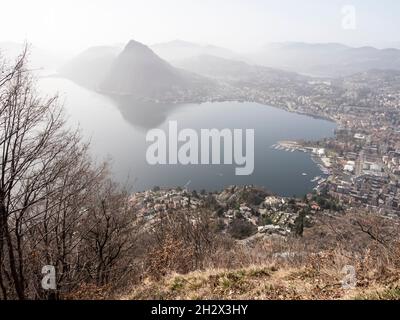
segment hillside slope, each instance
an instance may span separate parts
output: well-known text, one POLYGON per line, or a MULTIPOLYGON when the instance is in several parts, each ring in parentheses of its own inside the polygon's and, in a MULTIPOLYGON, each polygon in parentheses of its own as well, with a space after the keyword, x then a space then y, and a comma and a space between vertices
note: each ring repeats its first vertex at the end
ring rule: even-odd
POLYGON ((61 67, 58 71, 60 75, 69 79, 81 85, 90 89, 97 89, 110 69, 115 59, 120 51, 119 47, 105 46, 101 46, 97 47, 93 47, 89 48, 69 61, 61 67))
POLYGON ((228 300, 338 300, 373 299, 396 300, 400 299, 400 282, 395 283, 377 279, 372 280, 365 285, 348 290, 342 288, 341 280, 344 275, 334 268, 321 270, 306 268, 279 268, 275 266, 256 266, 233 270, 214 270, 198 271, 185 275, 174 274, 166 277, 159 281, 146 280, 143 284, 135 288, 131 293, 117 297, 123 300, 215 300, 223 299, 228 300))

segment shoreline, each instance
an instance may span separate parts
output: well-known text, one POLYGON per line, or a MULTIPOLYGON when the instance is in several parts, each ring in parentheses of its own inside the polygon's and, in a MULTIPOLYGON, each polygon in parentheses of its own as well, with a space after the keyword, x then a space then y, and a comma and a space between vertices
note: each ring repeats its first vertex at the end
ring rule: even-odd
POLYGON ((316 148, 310 147, 306 147, 302 146, 299 142, 292 140, 283 140, 285 141, 280 141, 276 144, 270 147, 281 151, 288 152, 292 152, 296 151, 310 154, 311 159, 317 166, 321 172, 321 176, 317 176, 312 179, 311 182, 318 182, 314 190, 318 190, 331 176, 331 172, 329 167, 323 162, 324 155, 319 155, 316 148))

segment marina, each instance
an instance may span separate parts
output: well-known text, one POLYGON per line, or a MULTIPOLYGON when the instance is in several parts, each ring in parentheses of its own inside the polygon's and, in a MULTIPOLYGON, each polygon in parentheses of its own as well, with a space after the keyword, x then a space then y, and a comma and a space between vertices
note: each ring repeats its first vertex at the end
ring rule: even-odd
MULTIPOLYGON (((302 146, 302 145, 295 141, 281 141, 271 146, 272 149, 280 151, 293 152, 297 151, 301 152, 310 153, 312 161, 316 164, 319 170, 321 171, 322 175, 315 176, 314 178, 310 180, 311 183, 315 183, 318 185, 312 190, 320 190, 326 182, 328 177, 331 173, 329 167, 331 166, 330 159, 325 156, 325 151, 322 149, 311 148, 302 146), (322 177, 326 175, 326 178, 322 177)), ((302 176, 308 176, 308 173, 302 173, 302 176)))

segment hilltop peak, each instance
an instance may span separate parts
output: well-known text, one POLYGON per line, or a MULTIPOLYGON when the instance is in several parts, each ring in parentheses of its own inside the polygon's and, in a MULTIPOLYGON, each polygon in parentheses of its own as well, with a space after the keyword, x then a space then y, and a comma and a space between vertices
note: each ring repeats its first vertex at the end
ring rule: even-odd
POLYGON ((144 50, 142 49, 151 51, 147 46, 139 42, 134 40, 130 40, 125 47, 124 51, 125 50, 142 50, 144 50))

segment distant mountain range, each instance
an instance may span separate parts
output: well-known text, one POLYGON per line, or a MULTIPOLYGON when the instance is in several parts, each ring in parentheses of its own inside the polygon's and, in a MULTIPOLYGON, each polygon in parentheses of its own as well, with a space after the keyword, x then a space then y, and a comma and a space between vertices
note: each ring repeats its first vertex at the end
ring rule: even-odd
POLYGON ((211 45, 202 45, 190 42, 179 40, 175 40, 168 42, 156 44, 149 47, 158 55, 173 64, 176 62, 201 55, 209 55, 228 59, 232 59, 236 60, 239 59, 239 55, 228 49, 223 48, 211 45))
POLYGON ((400 50, 396 49, 378 49, 371 47, 365 47, 355 48, 336 43, 316 44, 312 44, 292 42, 286 43, 272 43, 255 53, 247 55, 248 61, 261 65, 307 74, 312 76, 333 77, 338 77, 345 76, 373 69, 385 69, 400 70, 400 50))
POLYGON ((84 86, 112 95, 130 95, 144 100, 177 101, 184 102, 226 96, 232 96, 236 94, 235 88, 257 87, 282 89, 290 86, 298 88, 312 80, 309 76, 317 76, 321 78, 333 78, 343 79, 353 75, 367 80, 373 75, 390 78, 390 70, 396 71, 400 70, 400 49, 378 49, 370 47, 354 48, 339 44, 274 43, 266 46, 261 52, 251 55, 246 59, 236 55, 236 59, 221 57, 229 52, 217 47, 203 46, 181 41, 175 41, 150 47, 132 40, 122 49, 118 46, 92 47, 74 58, 58 70, 60 74, 84 86), (179 55, 180 59, 168 62, 154 52, 165 50, 163 54, 165 58, 180 48, 184 51, 179 55), (219 55, 199 53, 209 51, 219 55))
MULTIPOLYGON (((400 50, 395 48, 379 49, 372 47, 362 47, 356 48, 336 43, 309 43, 295 42, 271 43, 254 52, 245 54, 238 54, 228 49, 211 45, 202 45, 180 40, 176 40, 168 42, 155 44, 149 47, 152 52, 175 67, 183 68, 204 75, 208 72, 203 72, 206 59, 208 65, 213 65, 213 69, 207 70, 214 74, 223 70, 228 71, 225 64, 229 60, 237 62, 241 61, 251 65, 257 65, 299 73, 306 75, 320 77, 341 77, 371 70, 400 70, 400 50), (222 64, 217 66, 217 61, 211 61, 212 57, 225 59, 218 62, 222 64)), ((70 78, 82 85, 90 87, 98 87, 116 59, 123 49, 123 45, 105 46, 93 47, 78 55, 60 68, 62 64, 66 62, 66 57, 31 45, 29 60, 31 68, 53 70, 58 69, 63 76, 70 78)), ((23 45, 18 43, 10 42, 0 42, 0 53, 8 59, 13 60, 22 51, 23 45)), ((229 77, 239 70, 229 70, 229 77)), ((237 63, 235 68, 241 68, 237 63)))
POLYGON ((175 66, 189 68, 191 71, 195 71, 191 65, 196 59, 200 59, 204 61, 204 56, 222 58, 229 60, 242 61, 252 65, 259 65, 303 74, 318 77, 341 77, 350 75, 375 69, 388 70, 400 70, 400 50, 395 48, 379 49, 372 47, 362 47, 356 48, 337 43, 315 43, 317 44, 297 42, 271 43, 265 46, 256 52, 244 54, 238 54, 230 50, 219 47, 206 45, 204 46, 189 42, 178 40, 155 45, 150 48, 164 59, 171 63, 175 66))

